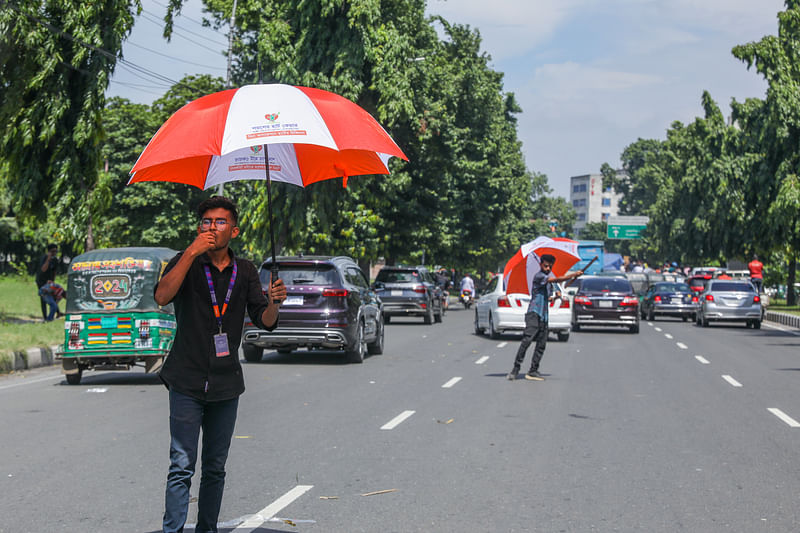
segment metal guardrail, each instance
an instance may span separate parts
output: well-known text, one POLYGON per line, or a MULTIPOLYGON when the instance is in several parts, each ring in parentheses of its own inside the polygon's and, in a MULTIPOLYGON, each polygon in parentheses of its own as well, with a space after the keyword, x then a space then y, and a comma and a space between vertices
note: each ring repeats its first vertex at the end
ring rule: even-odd
POLYGON ((767 310, 765 314, 765 318, 767 321, 774 322, 784 325, 796 328, 800 328, 800 316, 791 314, 772 311, 767 310))

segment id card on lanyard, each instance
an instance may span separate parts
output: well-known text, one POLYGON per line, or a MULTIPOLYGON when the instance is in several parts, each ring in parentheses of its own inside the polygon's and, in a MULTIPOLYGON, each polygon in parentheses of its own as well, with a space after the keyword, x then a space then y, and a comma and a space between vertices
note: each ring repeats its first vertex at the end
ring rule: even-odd
POLYGON ((214 335, 214 341, 216 357, 225 357, 230 355, 227 334, 223 332, 222 318, 227 309, 230 299, 237 274, 237 264, 235 260, 233 262, 233 269, 228 288, 223 304, 222 309, 219 308, 214 286, 210 271, 208 265, 204 265, 204 268, 208 283, 212 302, 212 306, 218 325, 219 333, 214 335))

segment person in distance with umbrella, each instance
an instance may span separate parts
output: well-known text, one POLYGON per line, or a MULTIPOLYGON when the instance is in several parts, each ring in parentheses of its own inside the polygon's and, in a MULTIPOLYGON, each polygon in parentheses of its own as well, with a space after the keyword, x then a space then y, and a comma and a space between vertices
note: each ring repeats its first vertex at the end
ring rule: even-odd
POLYGON ((191 244, 169 262, 155 291, 155 300, 160 305, 174 304, 177 327, 174 343, 159 375, 169 390, 170 418, 170 465, 166 487, 163 532, 170 533, 183 531, 189 508, 191 479, 194 474, 201 428, 203 436, 202 473, 198 497, 197 533, 216 533, 225 479, 225 465, 235 425, 239 397, 245 389, 238 353, 246 310, 254 324, 266 330, 274 330, 278 319, 279 306, 286 296, 285 286, 280 279, 272 280, 268 294, 264 295, 256 266, 250 261, 235 257, 228 244, 239 234, 237 206, 227 198, 214 196, 198 205, 197 236, 191 244))
POLYGON ((555 257, 550 254, 543 254, 540 259, 540 270, 534 274, 531 286, 531 299, 525 315, 525 326, 522 339, 515 358, 513 369, 506 377, 510 380, 516 380, 527 350, 531 343, 535 341, 535 346, 530 371, 525 375, 525 379, 539 381, 545 380, 538 372, 539 365, 545 349, 548 333, 549 302, 552 296, 552 283, 561 282, 574 279, 582 275, 584 271, 579 271, 559 277, 552 276, 551 270, 555 262, 555 257))

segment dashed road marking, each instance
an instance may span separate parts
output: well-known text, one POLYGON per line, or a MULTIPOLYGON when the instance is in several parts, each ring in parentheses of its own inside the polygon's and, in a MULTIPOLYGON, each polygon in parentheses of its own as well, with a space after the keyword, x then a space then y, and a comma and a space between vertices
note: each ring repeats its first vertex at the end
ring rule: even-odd
POLYGON ((734 387, 742 387, 742 384, 740 383, 731 376, 729 375, 722 375, 721 377, 727 382, 734 387))
POLYGON ((415 413, 415 411, 411 410, 406 410, 397 416, 380 428, 382 430, 392 430, 415 413))
POLYGON ((710 365, 710 361, 709 361, 701 355, 695 355, 695 359, 699 361, 700 363, 708 365, 709 363, 710 365))
POLYGON ((479 358, 479 359, 475 361, 476 362, 474 363, 479 365, 485 363, 489 358, 489 356, 483 356, 479 358))
POLYGON ((508 343, 506 341, 499 343, 497 346, 497 348, 501 348, 505 347, 508 343))
POLYGON ((800 427, 800 422, 798 422, 777 408, 768 408, 767 410, 774 415, 791 427, 796 428, 800 427))
POLYGON ((663 330, 659 327, 655 327, 655 329, 654 327, 655 331, 660 332, 663 330))
POLYGON ((767 328, 779 330, 790 334, 796 336, 800 336, 799 332, 788 329, 778 326, 770 324, 765 323, 767 322, 762 322, 762 326, 767 328))
POLYGON ((454 377, 448 381, 444 384, 443 383, 442 388, 451 388, 460 381, 462 380, 462 377, 454 377))
POLYGON ((677 342, 676 344, 679 348, 684 349, 688 349, 688 346, 685 344, 681 342, 677 342))
POLYGON ((664 334, 665 338, 669 339, 673 339, 673 336, 671 334, 667 333, 664 334))
POLYGON ((232 531, 242 531, 260 527, 263 523, 268 521, 272 518, 279 512, 308 491, 314 486, 312 485, 298 485, 260 511, 247 519, 232 531))
POLYGON ((650 326, 654 326, 653 322, 648 322, 646 323, 650 326))

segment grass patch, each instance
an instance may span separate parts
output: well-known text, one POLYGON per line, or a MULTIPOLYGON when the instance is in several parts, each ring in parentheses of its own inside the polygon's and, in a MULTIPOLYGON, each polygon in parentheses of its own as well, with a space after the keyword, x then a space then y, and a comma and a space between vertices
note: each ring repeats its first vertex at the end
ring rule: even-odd
POLYGON ((772 311, 790 314, 800 316, 800 306, 787 306, 785 300, 781 299, 775 299, 770 301, 770 303, 767 309, 770 311, 772 311))
MULTIPOLYGON (((0 338, 0 354, 6 354, 16 351, 21 351, 35 346, 44 347, 59 344, 64 341, 64 318, 57 319, 52 322, 46 323, 42 322, 40 301, 33 276, 0 276, 0 338)), ((60 278, 55 281, 65 287, 66 280, 60 278)), ((65 309, 63 300, 60 304, 60 310, 65 309)))

